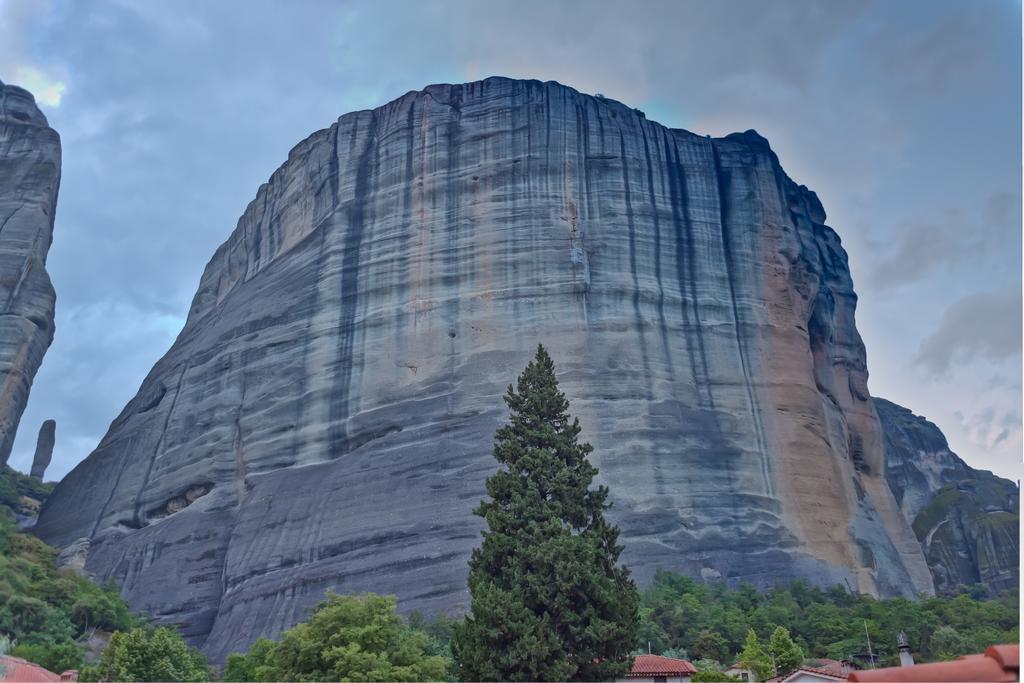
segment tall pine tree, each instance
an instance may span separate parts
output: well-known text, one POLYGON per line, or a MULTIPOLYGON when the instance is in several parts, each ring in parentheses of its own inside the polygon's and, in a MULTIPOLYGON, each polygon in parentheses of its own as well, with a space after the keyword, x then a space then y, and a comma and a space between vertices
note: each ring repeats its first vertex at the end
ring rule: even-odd
POLYGON ((535 357, 518 379, 515 389, 510 385, 504 399, 510 410, 510 421, 496 432, 494 456, 503 467, 486 481, 490 501, 483 501, 473 512, 488 522, 481 546, 473 551, 470 564, 471 613, 453 635, 453 651, 462 680, 613 680, 629 671, 638 622, 638 593, 627 569, 616 564, 623 547, 617 544, 619 531, 605 520, 607 487, 589 488, 598 470, 586 460, 593 447, 579 441, 580 423, 568 415, 568 401, 558 389, 553 362, 541 345, 535 357))

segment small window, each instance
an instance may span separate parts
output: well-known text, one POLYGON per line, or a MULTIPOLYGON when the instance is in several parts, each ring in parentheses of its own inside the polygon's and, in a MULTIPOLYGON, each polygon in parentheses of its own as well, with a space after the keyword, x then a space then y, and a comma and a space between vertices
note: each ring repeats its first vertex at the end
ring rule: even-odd
POLYGON ((654 683, 667 683, 667 677, 661 676, 663 677, 654 677, 654 683))
POLYGON ((749 674, 745 672, 740 673, 740 675, 741 681, 748 682, 749 680, 749 674))

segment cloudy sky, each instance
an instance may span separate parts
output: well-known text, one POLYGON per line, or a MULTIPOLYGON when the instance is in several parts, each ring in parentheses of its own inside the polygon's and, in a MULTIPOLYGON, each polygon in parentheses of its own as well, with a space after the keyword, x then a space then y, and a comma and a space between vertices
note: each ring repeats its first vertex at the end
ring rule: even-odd
POLYGON ((637 106, 662 124, 715 135, 753 128, 768 138, 790 176, 817 191, 848 250, 859 300, 858 323, 868 348, 871 390, 934 420, 967 462, 1015 479, 1021 477, 1021 0, 889 2, 784 1, 564 2, 169 2, 0 0, 0 80, 31 88, 63 142, 63 177, 49 269, 58 293, 57 335, 34 386, 10 464, 27 471, 38 426, 46 417, 58 420, 57 447, 48 479, 60 477, 89 453, 181 327, 203 268, 249 201, 295 143, 348 111, 372 107, 430 83, 467 81, 491 75, 551 79, 637 106))

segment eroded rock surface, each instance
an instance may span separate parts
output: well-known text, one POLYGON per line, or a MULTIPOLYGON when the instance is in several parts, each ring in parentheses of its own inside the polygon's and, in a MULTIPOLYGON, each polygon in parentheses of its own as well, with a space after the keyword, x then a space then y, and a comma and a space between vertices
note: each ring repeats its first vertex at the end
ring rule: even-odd
POLYGON ((52 454, 55 443, 55 436, 56 424, 55 420, 50 419, 43 422, 37 437, 37 442, 30 473, 34 477, 42 481, 46 470, 52 459, 52 454))
POLYGON ((56 559, 55 564, 58 569, 67 569, 82 575, 86 575, 85 567, 90 547, 90 540, 87 536, 74 541, 62 549, 56 559))
POLYGON ((496 465, 490 454, 494 431, 506 415, 500 395, 544 342, 614 500, 610 516, 621 526, 626 560, 643 582, 659 567, 765 586, 796 577, 889 595, 933 590, 921 548, 886 484, 880 425, 868 393, 864 348, 854 323, 855 297, 844 251, 815 194, 787 178, 766 140, 752 131, 715 139, 663 127, 623 104, 554 84, 496 78, 463 85, 433 85, 374 110, 349 113, 299 144, 263 187, 206 268, 183 331, 92 454, 61 482, 44 509, 35 531, 57 545, 89 536, 88 571, 118 581, 133 606, 181 628, 215 660, 296 623, 327 590, 397 593, 402 610, 457 611, 467 607, 466 564, 482 525, 471 513, 496 465), (186 506, 188 491, 210 487, 186 506))
POLYGON ((50 127, 29 91, 0 82, 0 466, 7 463, 19 423, 27 402, 31 384, 54 335, 55 293, 45 267, 47 254, 51 243, 60 177, 61 151, 59 135, 50 127))
POLYGON ((988 472, 973 469, 949 449, 947 440, 937 426, 907 409, 877 397, 875 403, 885 435, 887 478, 897 500, 921 543, 932 572, 936 589, 945 593, 953 593, 965 586, 983 584, 996 591, 1017 586, 1019 577, 1019 489, 1014 483, 988 472))

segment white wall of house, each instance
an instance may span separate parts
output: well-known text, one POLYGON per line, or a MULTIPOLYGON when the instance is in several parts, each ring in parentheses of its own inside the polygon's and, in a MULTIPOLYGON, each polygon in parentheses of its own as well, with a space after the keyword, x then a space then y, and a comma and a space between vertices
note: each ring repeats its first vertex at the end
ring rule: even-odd
POLYGON ((731 667, 723 672, 728 675, 737 677, 744 681, 753 682, 757 681, 757 678, 753 671, 749 669, 745 669, 738 667, 731 667))

